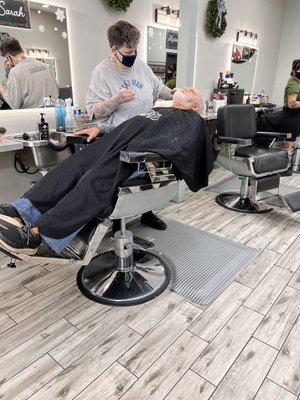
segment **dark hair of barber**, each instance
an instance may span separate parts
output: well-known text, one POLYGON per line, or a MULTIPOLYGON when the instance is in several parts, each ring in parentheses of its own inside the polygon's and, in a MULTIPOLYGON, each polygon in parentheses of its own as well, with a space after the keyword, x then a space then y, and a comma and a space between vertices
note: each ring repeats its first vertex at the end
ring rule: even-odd
POLYGON ((120 48, 124 45, 129 48, 137 46, 140 38, 140 33, 137 28, 133 25, 125 21, 119 21, 110 27, 107 32, 107 36, 109 43, 110 47, 117 46, 115 47, 120 48))
POLYGON ((2 57, 5 57, 7 55, 16 56, 19 54, 24 52, 19 42, 16 38, 10 37, 5 39, 0 42, 0 53, 2 57))
POLYGON ((300 59, 297 59, 293 61, 292 67, 291 76, 295 76, 295 71, 296 71, 300 70, 300 59))

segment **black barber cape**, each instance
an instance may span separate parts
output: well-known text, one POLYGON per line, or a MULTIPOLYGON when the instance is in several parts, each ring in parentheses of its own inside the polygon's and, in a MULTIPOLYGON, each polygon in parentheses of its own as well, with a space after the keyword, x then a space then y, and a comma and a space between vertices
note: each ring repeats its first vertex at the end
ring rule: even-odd
POLYGON ((205 123, 196 112, 179 110, 174 108, 154 108, 145 114, 134 117, 120 125, 111 132, 99 138, 96 142, 65 160, 58 166, 51 171, 32 189, 24 195, 43 214, 38 221, 39 228, 44 235, 55 238, 62 238, 79 229, 95 216, 105 218, 110 215, 114 206, 116 191, 121 182, 127 179, 131 174, 136 165, 124 163, 119 160, 121 150, 155 152, 172 162, 178 178, 183 178, 192 191, 197 191, 208 184, 208 177, 213 167, 213 159, 212 140, 209 134, 205 123))
POLYGON ((186 111, 173 108, 154 108, 149 113, 135 117, 121 125, 120 129, 130 130, 134 137, 132 137, 126 148, 129 151, 148 151, 160 154, 167 159, 172 162, 176 169, 175 173, 184 179, 190 190, 196 191, 208 185, 208 177, 213 168, 213 158, 212 139, 210 136, 206 125, 202 118, 194 111, 186 111))
MULTIPOLYGON (((111 159, 112 151, 117 160, 120 154, 120 150, 135 151, 147 151, 157 153, 173 163, 174 172, 178 179, 183 179, 191 190, 195 192, 208 185, 208 177, 213 168, 214 159, 213 154, 212 139, 208 131, 205 121, 201 118, 199 114, 193 111, 186 111, 173 108, 160 107, 152 109, 147 113, 136 116, 123 123, 117 127, 111 132, 97 141, 96 145, 100 146, 101 141, 103 145, 101 152, 104 157, 110 153, 109 159, 111 159), (105 147, 108 151, 103 151, 105 147)), ((123 179, 128 177, 129 169, 126 171, 127 166, 120 162, 116 174, 112 187, 114 191, 123 179)), ((112 207, 101 215, 106 218, 112 211, 112 207)), ((114 168, 114 162, 110 166, 114 168)))

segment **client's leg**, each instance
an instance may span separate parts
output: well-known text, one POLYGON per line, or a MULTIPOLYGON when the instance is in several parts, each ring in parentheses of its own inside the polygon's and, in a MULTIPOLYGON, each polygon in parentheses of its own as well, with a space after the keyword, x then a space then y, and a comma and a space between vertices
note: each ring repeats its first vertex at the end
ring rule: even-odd
POLYGON ((24 223, 24 221, 29 224, 34 224, 39 217, 57 204, 57 202, 73 189, 82 176, 99 160, 103 154, 106 146, 103 144, 103 140, 99 139, 99 141, 83 150, 66 159, 62 163, 52 170, 35 185, 35 187, 26 192, 23 196, 15 201, 11 205, 5 204, 0 204, 0 219, 4 219, 7 217, 14 218, 24 223))
POLYGON ((39 217, 33 227, 28 226, 18 229, 13 229, 0 232, 0 245, 5 248, 13 252, 18 252, 30 254, 34 254, 41 241, 41 235, 51 246, 51 240, 64 238, 72 234, 77 231, 93 218, 98 215, 104 217, 109 215, 112 207, 115 191, 120 181, 129 177, 133 167, 125 164, 120 168, 119 156, 111 155, 111 157, 106 158, 104 163, 100 161, 84 175, 75 187, 68 193, 53 207, 39 217), (50 238, 50 242, 46 240, 50 238))

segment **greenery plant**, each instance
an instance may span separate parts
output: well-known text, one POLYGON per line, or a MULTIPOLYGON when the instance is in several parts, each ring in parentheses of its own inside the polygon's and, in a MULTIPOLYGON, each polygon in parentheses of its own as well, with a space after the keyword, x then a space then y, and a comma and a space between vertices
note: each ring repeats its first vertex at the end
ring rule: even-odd
POLYGON ((218 1, 216 0, 209 0, 207 10, 206 25, 205 25, 207 33, 214 38, 216 38, 220 37, 225 33, 227 26, 226 16, 227 12, 222 12, 221 20, 221 24, 220 28, 217 22, 219 12, 218 11, 218 1))
POLYGON ((114 9, 118 11, 122 11, 126 12, 128 8, 132 2, 134 0, 106 0, 107 5, 114 9))

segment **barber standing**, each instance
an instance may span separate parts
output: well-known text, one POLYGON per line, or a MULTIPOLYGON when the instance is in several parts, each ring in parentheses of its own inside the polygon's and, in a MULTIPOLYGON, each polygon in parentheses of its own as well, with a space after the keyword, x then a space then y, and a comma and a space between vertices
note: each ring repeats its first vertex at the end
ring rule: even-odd
POLYGON ((300 134, 300 59, 293 61, 291 75, 291 77, 288 82, 285 89, 284 96, 284 106, 281 112, 273 115, 263 115, 258 127, 260 131, 266 131, 275 132, 292 133, 294 138, 300 134))
MULTIPOLYGON (((147 112, 152 108, 158 97, 165 99, 172 99, 172 91, 164 85, 160 79, 156 77, 149 66, 143 61, 137 57, 137 48, 140 37, 140 33, 136 27, 125 21, 119 21, 108 29, 107 35, 109 44, 111 51, 111 55, 96 66, 93 72, 87 96, 87 110, 90 116, 94 118, 99 125, 99 128, 92 128, 79 132, 79 134, 89 134, 89 141, 100 133, 107 133, 115 127, 119 125, 123 122, 139 114, 147 112)), ((168 226, 151 211, 142 215, 141 222, 156 229, 164 230, 168 226)))

